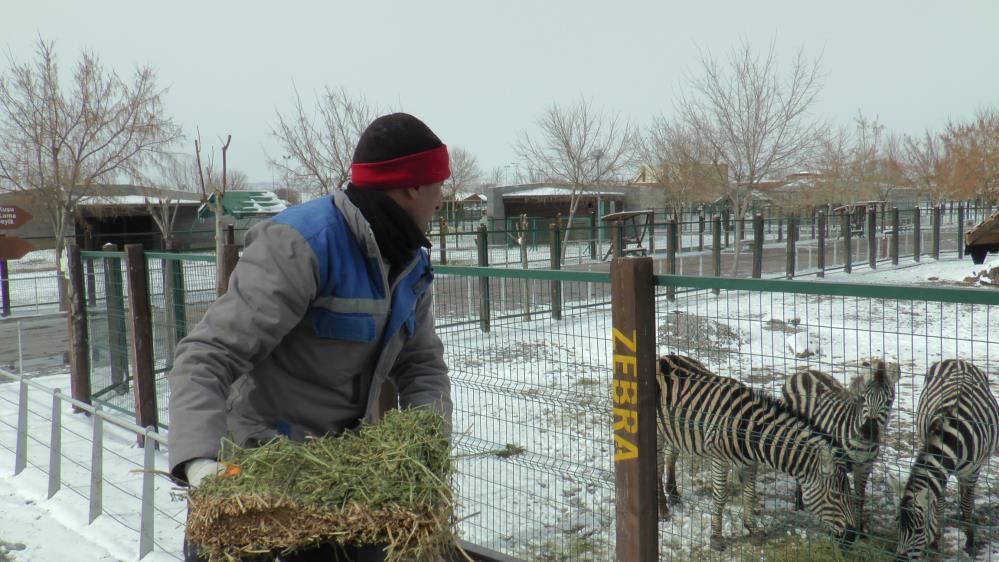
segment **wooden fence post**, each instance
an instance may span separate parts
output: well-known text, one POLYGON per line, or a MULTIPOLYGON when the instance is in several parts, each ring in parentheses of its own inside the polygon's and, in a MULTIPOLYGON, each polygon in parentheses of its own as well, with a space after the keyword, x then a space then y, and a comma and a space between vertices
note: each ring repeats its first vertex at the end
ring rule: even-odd
MULTIPOLYGON (((148 281, 148 270, 142 244, 127 244, 125 248, 125 261, 127 273, 130 328, 132 333, 131 346, 133 369, 132 373, 135 407, 136 424, 142 427, 158 427, 158 415, 153 360, 152 328, 148 281)), ((144 445, 144 435, 137 435, 139 446, 144 445)))
MULTIPOLYGON (((114 257, 106 257, 104 261, 105 293, 108 333, 109 359, 112 385, 117 387, 116 392, 122 394, 129 389, 129 382, 127 374, 129 369, 127 334, 124 303, 124 290, 120 258, 114 257)), ((117 252, 117 246, 112 243, 106 243, 101 249, 106 252, 117 252)))
POLYGON ((226 225, 225 236, 225 242, 223 246, 223 255, 220 257, 223 261, 223 279, 219 280, 219 297, 227 292, 231 275, 235 268, 239 258, 238 249, 235 243, 235 234, 233 225, 226 225))
POLYGON ((913 257, 916 262, 921 261, 921 213, 920 209, 917 205, 914 210, 913 219, 913 257))
POLYGON ((899 262, 899 239, 900 235, 899 228, 900 230, 899 210, 897 207, 893 207, 891 216, 892 224, 891 247, 890 251, 893 265, 897 266, 899 262))
POLYGON ((447 244, 446 240, 447 228, 447 223, 443 216, 438 217, 439 229, 439 241, 440 239, 439 256, 440 262, 443 266, 447 264, 447 244))
POLYGON ((655 213, 653 209, 650 220, 648 215, 646 215, 646 220, 650 222, 647 223, 648 230, 647 232, 648 242, 648 253, 651 257, 655 252, 655 213))
POLYGON ((753 261, 752 278, 761 278, 762 274, 762 261, 764 241, 764 235, 763 230, 764 226, 762 214, 756 213, 753 218, 753 261))
MULTIPOLYGON (((561 270, 561 229, 558 223, 550 225, 551 269, 556 270, 561 270)), ((561 320, 562 316, 562 281, 550 281, 550 287, 552 318, 556 320, 561 320)), ((620 240, 620 234, 616 235, 620 240)))
POLYGON ((612 292, 613 385, 612 396, 613 403, 614 459, 616 482, 616 560, 620 562, 653 562, 659 559, 658 516, 656 469, 656 332, 652 258, 647 257, 614 259, 611 266, 612 292))
POLYGON ((942 210, 940 205, 936 205, 933 209, 933 217, 932 215, 933 225, 932 242, 933 256, 935 260, 939 260, 940 258, 942 210))
POLYGON ((868 253, 869 268, 876 269, 878 250, 876 224, 876 218, 877 209, 872 206, 868 208, 867 219, 868 253))
POLYGON ((816 217, 817 223, 817 235, 818 239, 817 246, 817 257, 818 277, 825 277, 826 259, 827 221, 827 216, 824 210, 819 210, 816 217))
POLYGON ((71 394, 73 398, 87 404, 92 404, 91 400, 92 390, 90 376, 90 355, 89 340, 85 299, 85 286, 82 262, 79 245, 69 244, 67 248, 70 282, 68 287, 70 300, 70 304, 68 320, 70 332, 71 370, 71 394))
POLYGON ((844 242, 844 271, 848 274, 852 272, 852 226, 850 220, 850 213, 844 210, 841 216, 841 236, 844 242))
MULTIPOLYGON (((491 311, 489 277, 485 276, 479 277, 480 308, 479 312, 480 318, 480 327, 481 331, 488 333, 491 327, 490 322, 491 311)), ((489 263, 488 246, 488 231, 485 224, 479 226, 477 233, 478 259, 478 265, 481 267, 488 267, 489 263)))

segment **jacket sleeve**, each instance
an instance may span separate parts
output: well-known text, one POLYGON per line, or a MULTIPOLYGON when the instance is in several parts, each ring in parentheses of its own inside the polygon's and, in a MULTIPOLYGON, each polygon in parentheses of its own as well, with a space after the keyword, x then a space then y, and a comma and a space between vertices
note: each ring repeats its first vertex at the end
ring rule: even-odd
POLYGON ((319 280, 318 261, 307 241, 291 226, 263 220, 248 231, 246 247, 230 279, 228 291, 211 304, 203 318, 178 345, 173 367, 168 377, 171 394, 169 404, 169 460, 171 473, 180 478, 183 464, 193 458, 217 458, 222 438, 226 433, 226 400, 231 384, 269 354, 287 334, 302 320, 315 296, 319 280))
POLYGON ((432 310, 432 290, 427 290, 417 303, 415 332, 405 343, 390 374, 398 389, 401 407, 429 406, 442 415, 450 428, 452 409, 452 404, 448 369, 443 357, 444 353, 443 345, 436 332, 432 310))

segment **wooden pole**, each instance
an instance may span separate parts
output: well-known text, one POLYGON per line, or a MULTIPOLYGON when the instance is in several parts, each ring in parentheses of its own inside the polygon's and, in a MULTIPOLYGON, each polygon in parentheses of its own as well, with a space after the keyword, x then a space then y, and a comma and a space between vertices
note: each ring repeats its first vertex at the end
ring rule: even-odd
MULTIPOLYGON (((136 424, 142 427, 158 427, 158 415, 153 360, 152 327, 148 285, 148 270, 142 244, 130 244, 125 246, 125 260, 127 273, 130 328, 132 333, 131 346, 133 368, 132 373, 135 407, 136 424)), ((140 446, 144 445, 144 436, 140 434, 138 440, 140 446)))
POLYGON ((656 333, 652 259, 648 257, 616 258, 611 265, 612 289, 613 389, 612 394, 613 405, 614 459, 616 482, 616 560, 620 562, 652 562, 658 560, 659 545, 656 470, 656 333))
POLYGON ((918 206, 914 208, 913 221, 913 257, 916 262, 921 261, 921 211, 918 206))
POLYGON ((892 230, 891 239, 891 247, 890 252, 893 265, 897 266, 899 262, 899 239, 900 235, 899 231, 900 227, 899 214, 899 210, 897 207, 893 207, 891 211, 892 230))
MULTIPOLYGON (((715 277, 721 277, 721 217, 718 215, 714 215, 712 223, 713 235, 712 247, 713 265, 713 272, 715 277)), ((719 293, 719 289, 712 289, 715 294, 719 293)))
POLYGON ((447 228, 447 223, 443 216, 440 216, 438 221, 439 223, 439 242, 440 240, 439 249, 440 262, 443 266, 447 264, 447 244, 446 240, 447 228))
POLYGON ((818 277, 824 277, 826 265, 826 249, 827 229, 826 225, 827 221, 827 217, 825 211, 821 210, 817 212, 817 235, 818 239, 817 244, 817 257, 818 277))
POLYGON ((851 217, 849 212, 845 210, 844 211, 841 216, 841 231, 844 244, 844 271, 848 274, 852 272, 852 232, 851 217))

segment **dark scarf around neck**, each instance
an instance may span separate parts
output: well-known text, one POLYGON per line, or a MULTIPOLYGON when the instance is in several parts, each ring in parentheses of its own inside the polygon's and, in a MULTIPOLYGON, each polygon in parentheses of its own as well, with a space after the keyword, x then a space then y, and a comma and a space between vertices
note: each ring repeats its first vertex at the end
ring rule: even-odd
POLYGON ((413 251, 421 247, 431 248, 431 243, 422 230, 416 225, 411 217, 394 201, 381 191, 348 187, 345 193, 350 201, 357 207, 370 225, 380 252, 390 265, 389 283, 393 282, 413 257, 413 251))

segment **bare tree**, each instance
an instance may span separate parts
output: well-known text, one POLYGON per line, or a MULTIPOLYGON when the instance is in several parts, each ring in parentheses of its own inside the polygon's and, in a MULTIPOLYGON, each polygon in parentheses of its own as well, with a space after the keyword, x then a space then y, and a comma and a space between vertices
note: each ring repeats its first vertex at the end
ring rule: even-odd
MULTIPOLYGON (((775 56, 774 43, 761 57, 746 42, 732 51, 726 62, 720 62, 704 51, 699 58, 701 74, 688 80, 689 92, 681 97, 677 109, 685 123, 703 137, 727 168, 726 191, 735 219, 744 217, 750 205, 752 192, 763 179, 773 172, 792 169, 804 162, 823 127, 808 118, 808 112, 821 88, 819 60, 807 60, 801 51, 796 55, 786 76, 782 78, 775 56)), ((741 249, 742 229, 736 229, 736 254, 732 269, 737 268, 741 249)))
POLYGON ((449 148, 451 176, 443 183, 443 200, 445 207, 450 209, 447 215, 453 217, 459 196, 469 190, 478 188, 481 183, 482 174, 476 157, 465 149, 458 147, 449 148))
POLYGON ((566 231, 563 237, 562 256, 564 260, 568 238, 580 199, 586 191, 598 187, 601 183, 617 179, 618 172, 633 163, 635 131, 630 123, 617 115, 611 115, 595 110, 588 101, 582 100, 570 106, 551 105, 537 122, 539 131, 537 136, 524 135, 514 148, 533 178, 541 177, 564 184, 570 188, 570 205, 566 231))
POLYGON ((199 138, 195 140, 195 157, 198 169, 198 178, 202 196, 202 202, 212 210, 215 220, 216 263, 217 267, 216 282, 216 294, 220 296, 223 292, 223 285, 225 281, 224 245, 223 224, 224 210, 223 201, 228 187, 227 178, 227 152, 231 142, 231 135, 227 135, 226 139, 221 146, 222 162, 221 173, 217 178, 212 177, 213 167, 213 159, 209 159, 208 165, 204 165, 201 156, 200 134, 199 138))
POLYGON ((927 131, 921 136, 915 137, 907 135, 904 139, 904 149, 905 175, 912 184, 930 194, 934 202, 938 202, 944 197, 946 186, 944 167, 944 148, 939 134, 927 131))
POLYGON ((979 110, 970 122, 952 122, 948 124, 941 138, 945 153, 945 161, 951 193, 961 197, 983 197, 992 201, 999 201, 999 111, 993 108, 984 108, 979 110))
POLYGON ((718 164, 712 161, 710 149, 692 129, 682 124, 673 124, 660 115, 653 122, 642 139, 640 146, 640 153, 646 167, 648 178, 663 188, 667 206, 671 209, 674 220, 680 220, 683 209, 691 203, 697 201, 705 201, 719 192, 719 179, 721 172, 714 167, 718 164))
POLYGON ((277 123, 270 129, 281 145, 283 154, 279 157, 269 156, 269 163, 279 171, 285 181, 310 193, 324 195, 345 187, 350 178, 350 166, 354 149, 363 131, 376 116, 376 110, 370 106, 362 96, 353 97, 340 88, 326 87, 322 94, 318 97, 314 113, 306 108, 296 89, 294 110, 288 115, 276 110, 277 123))
POLYGON ((39 40, 35 59, 29 62, 10 61, 10 67, 0 78, 0 189, 20 191, 42 207, 53 227, 61 298, 65 298, 64 279, 61 262, 66 237, 73 225, 73 218, 80 200, 94 194, 96 186, 125 178, 138 182, 145 178, 144 169, 153 162, 167 156, 167 150, 181 135, 180 128, 165 114, 161 99, 163 91, 157 87, 154 73, 150 67, 138 67, 129 81, 103 66, 95 54, 84 52, 75 67, 70 86, 63 88, 53 43, 39 40))

